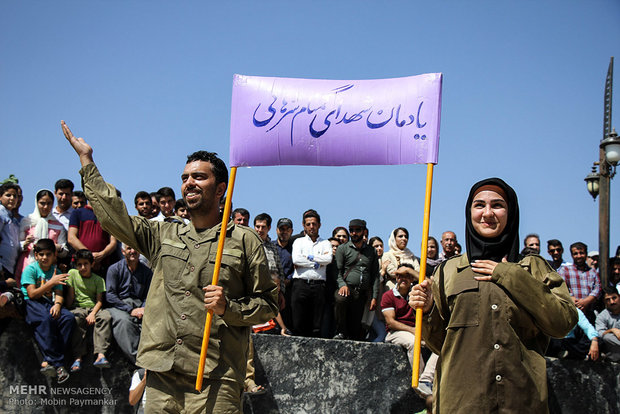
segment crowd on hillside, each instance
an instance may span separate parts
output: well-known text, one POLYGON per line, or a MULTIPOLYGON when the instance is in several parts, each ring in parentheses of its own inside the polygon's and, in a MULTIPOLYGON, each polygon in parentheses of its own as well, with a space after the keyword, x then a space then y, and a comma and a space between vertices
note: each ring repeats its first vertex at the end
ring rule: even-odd
MULTIPOLYGON (((75 190, 71 180, 57 180, 53 191, 44 189, 37 192, 33 212, 25 217, 20 214, 22 199, 20 186, 10 178, 0 186, 0 333, 13 317, 22 317, 33 327, 35 338, 43 356, 41 371, 44 375, 55 376, 60 383, 81 369, 87 350, 87 336, 92 326, 93 365, 102 368, 111 366, 105 355, 113 339, 131 362, 135 362, 143 315, 152 274, 149 261, 131 246, 123 245, 102 229, 83 192, 75 190), (72 359, 68 369, 64 359, 68 356, 72 359)), ((347 225, 328 231, 330 237, 322 238, 320 213, 308 209, 299 220, 301 230, 295 233, 291 218, 279 218, 276 223, 277 241, 268 238, 273 219, 266 213, 257 214, 251 222, 248 210, 237 208, 230 217, 235 224, 253 228, 262 241, 270 273, 279 288, 280 312, 274 320, 254 328, 255 332, 394 343, 405 347, 411 362, 415 329, 415 310, 409 306, 409 293, 423 267, 428 278, 446 260, 463 253, 454 231, 444 231, 439 241, 429 236, 425 267, 420 265, 420 255, 409 250, 409 230, 399 227, 390 234, 386 245, 380 237, 370 235, 365 219, 351 219, 347 225)), ((598 269, 598 254, 579 241, 570 245, 571 262, 565 261, 563 244, 558 240, 547 240, 548 272, 557 272, 565 281, 579 314, 579 324, 564 338, 552 339, 546 355, 564 358, 620 361, 620 247, 610 261, 608 283, 602 286, 598 269)), ((146 220, 190 222, 190 213, 183 199, 177 200, 171 188, 165 187, 155 192, 139 191, 134 198, 135 211, 146 220)), ((437 355, 425 350, 418 392, 424 396, 430 396, 437 355)), ((521 257, 541 254, 541 240, 535 233, 524 237, 521 257)), ((254 383, 252 358, 249 354, 246 387, 247 392, 260 392, 262 387, 254 383)))

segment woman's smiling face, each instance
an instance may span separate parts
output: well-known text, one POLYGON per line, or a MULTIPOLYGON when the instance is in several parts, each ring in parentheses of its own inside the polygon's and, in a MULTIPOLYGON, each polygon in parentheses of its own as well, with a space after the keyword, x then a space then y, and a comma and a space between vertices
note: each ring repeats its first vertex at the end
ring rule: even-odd
POLYGON ((508 210, 507 203, 501 195, 494 191, 490 190, 486 190, 478 193, 474 198, 470 209, 473 228, 479 235, 485 238, 494 238, 500 236, 504 230, 506 226, 508 218, 508 210))

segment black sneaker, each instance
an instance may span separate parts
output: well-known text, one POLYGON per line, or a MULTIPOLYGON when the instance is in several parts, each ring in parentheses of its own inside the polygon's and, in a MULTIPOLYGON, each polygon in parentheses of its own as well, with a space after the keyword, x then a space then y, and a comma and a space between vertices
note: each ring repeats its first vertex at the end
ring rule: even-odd
POLYGON ((336 334, 333 338, 335 340, 342 340, 346 339, 345 335, 341 333, 336 334))

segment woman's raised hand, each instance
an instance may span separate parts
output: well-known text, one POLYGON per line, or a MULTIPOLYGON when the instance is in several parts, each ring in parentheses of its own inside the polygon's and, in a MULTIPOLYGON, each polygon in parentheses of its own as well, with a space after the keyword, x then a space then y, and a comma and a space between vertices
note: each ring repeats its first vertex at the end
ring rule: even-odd
POLYGON ((432 307, 433 303, 432 286, 432 279, 425 279, 422 283, 415 285, 409 294, 409 306, 415 309, 422 308, 424 313, 428 313, 432 307))

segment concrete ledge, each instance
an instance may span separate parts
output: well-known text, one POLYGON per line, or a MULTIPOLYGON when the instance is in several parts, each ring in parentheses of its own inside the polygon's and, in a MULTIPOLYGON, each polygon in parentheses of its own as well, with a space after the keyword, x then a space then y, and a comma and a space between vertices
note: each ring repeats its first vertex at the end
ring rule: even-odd
MULTIPOLYGON (((300 413, 413 413, 424 409, 423 401, 410 389, 411 373, 404 349, 396 345, 341 341, 271 335, 253 335, 256 354, 257 383, 267 387, 267 392, 256 396, 244 395, 244 410, 245 414, 300 413)), ((133 368, 114 346, 107 355, 113 367, 103 371, 92 367, 92 355, 87 359, 81 371, 60 386, 39 374, 40 357, 28 326, 22 321, 14 320, 0 337, 0 413, 90 413, 123 414, 133 412, 128 403, 128 389, 133 368)), ((549 359, 547 365, 549 384, 549 407, 551 413, 620 413, 620 365, 615 363, 549 359)))

